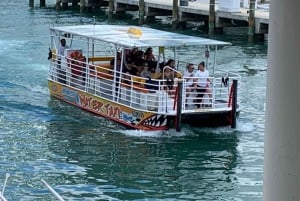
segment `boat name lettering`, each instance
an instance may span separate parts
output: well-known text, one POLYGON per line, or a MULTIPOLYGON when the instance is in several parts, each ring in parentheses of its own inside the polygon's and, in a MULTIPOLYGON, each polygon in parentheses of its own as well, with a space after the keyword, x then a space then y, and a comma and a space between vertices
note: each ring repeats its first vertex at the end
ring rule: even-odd
POLYGON ((84 95, 80 95, 80 101, 82 106, 86 108, 92 109, 93 111, 97 111, 107 115, 111 117, 117 118, 119 119, 121 111, 119 107, 116 107, 110 104, 109 103, 105 104, 102 102, 98 100, 93 98, 94 97, 89 97, 83 94, 84 95))

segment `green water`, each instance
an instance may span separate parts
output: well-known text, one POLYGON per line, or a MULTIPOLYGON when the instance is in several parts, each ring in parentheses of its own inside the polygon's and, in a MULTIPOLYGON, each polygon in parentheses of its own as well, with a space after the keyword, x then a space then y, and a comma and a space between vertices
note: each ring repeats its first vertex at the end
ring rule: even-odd
MULTIPOLYGON (((0 160, 0 183, 4 183, 5 173, 11 173, 4 194, 8 200, 56 200, 39 180, 44 179, 67 200, 229 200, 239 201, 244 200, 262 200, 264 120, 267 50, 267 45, 263 42, 249 44, 246 37, 237 29, 228 30, 228 34, 215 36, 215 38, 231 42, 233 46, 220 50, 218 64, 225 69, 240 73, 242 77, 240 96, 243 106, 237 128, 233 130, 227 127, 212 129, 196 129, 184 125, 180 134, 172 130, 163 133, 153 132, 146 133, 148 137, 141 137, 140 131, 124 131, 113 123, 85 112, 54 99, 50 98, 47 86, 48 50, 49 45, 48 28, 54 24, 60 25, 92 23, 94 14, 81 16, 77 11, 65 11, 57 12, 53 9, 29 9, 26 1, 18 0, 14 1, 2 0, 0 4, 1 9, 0 42, 0 146, 1 153, 0 160)), ((128 13, 125 17, 114 17, 111 23, 124 24, 136 24, 137 20, 128 13)), ((160 20, 147 26, 171 30, 166 20, 160 20)), ((96 15, 96 23, 101 24, 109 23, 104 11, 96 15)), ((206 36, 203 31, 195 29, 179 31, 188 34, 206 36)), ((188 57, 190 52, 180 52, 188 57)), ((196 63, 199 58, 193 58, 196 63)))

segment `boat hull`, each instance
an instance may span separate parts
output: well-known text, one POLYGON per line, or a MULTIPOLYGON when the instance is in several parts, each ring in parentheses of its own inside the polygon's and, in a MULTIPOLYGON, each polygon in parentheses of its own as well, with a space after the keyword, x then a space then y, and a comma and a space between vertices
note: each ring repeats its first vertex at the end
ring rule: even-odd
POLYGON ((51 96, 55 97, 63 101, 73 105, 77 107, 108 119, 118 123, 125 127, 130 129, 149 130, 155 131, 156 130, 167 130, 167 115, 162 115, 144 111, 140 110, 136 110, 121 104, 96 96, 84 91, 62 84, 62 83, 49 80, 48 85, 51 96))
MULTIPOLYGON (((182 122, 183 124, 187 124, 194 127, 212 127, 227 126, 231 126, 232 124, 232 111, 209 111, 211 112, 189 114, 183 115, 182 116, 182 122)), ((239 111, 237 111, 236 114, 237 117, 239 115, 239 111)))

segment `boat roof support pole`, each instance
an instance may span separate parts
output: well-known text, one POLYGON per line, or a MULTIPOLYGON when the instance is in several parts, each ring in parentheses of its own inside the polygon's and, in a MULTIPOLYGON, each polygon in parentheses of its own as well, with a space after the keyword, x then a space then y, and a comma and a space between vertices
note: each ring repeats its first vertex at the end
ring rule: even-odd
POLYGON ((210 49, 208 44, 205 51, 206 65, 206 69, 209 69, 209 57, 210 49))
POLYGON ((217 51, 217 49, 218 51, 217 46, 215 46, 215 52, 214 57, 213 70, 213 77, 215 74, 216 60, 217 51))
POLYGON ((114 77, 113 81, 114 79, 113 86, 113 91, 112 89, 113 96, 113 100, 116 100, 117 84, 116 85, 117 80, 116 75, 117 75, 116 73, 117 59, 117 55, 118 49, 117 51, 117 47, 115 44, 115 49, 114 62, 113 71, 114 77))
POLYGON ((181 131, 181 127, 182 111, 182 95, 183 83, 180 79, 178 82, 177 91, 177 98, 176 102, 177 100, 176 116, 175 128, 177 132, 180 132, 181 131))
MULTIPOLYGON (((176 62, 177 54, 177 50, 175 46, 174 48, 174 59, 176 62)), ((178 66, 178 62, 175 68, 177 71, 178 66)))

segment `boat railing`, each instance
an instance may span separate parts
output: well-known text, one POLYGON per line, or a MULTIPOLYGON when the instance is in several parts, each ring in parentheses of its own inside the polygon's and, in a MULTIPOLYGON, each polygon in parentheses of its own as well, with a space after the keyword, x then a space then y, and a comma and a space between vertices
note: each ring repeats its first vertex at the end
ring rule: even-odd
MULTIPOLYGON (((73 58, 63 57, 60 60, 52 58, 49 73, 49 79, 62 83, 64 85, 75 88, 110 101, 115 101, 122 105, 145 111, 149 111, 159 113, 175 113, 177 101, 179 97, 177 97, 178 83, 182 81, 182 113, 192 112, 195 108, 208 108, 212 109, 225 108, 230 108, 230 89, 233 78, 240 80, 239 76, 225 72, 216 73, 217 76, 208 78, 212 81, 210 87, 212 92, 201 92, 203 94, 199 96, 200 92, 195 89, 188 91, 188 87, 185 79, 180 76, 174 79, 172 83, 169 83, 170 80, 164 79, 162 74, 158 73, 153 73, 151 78, 145 78, 138 76, 134 76, 126 73, 114 72, 110 64, 110 60, 114 57, 106 57, 90 58, 80 61, 73 58), (228 78, 227 83, 224 82, 228 78)), ((178 71, 176 74, 182 73, 178 71)))

